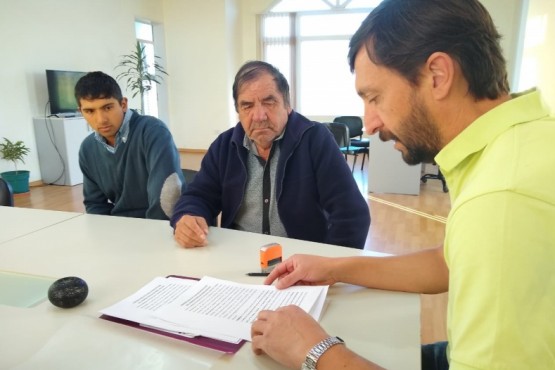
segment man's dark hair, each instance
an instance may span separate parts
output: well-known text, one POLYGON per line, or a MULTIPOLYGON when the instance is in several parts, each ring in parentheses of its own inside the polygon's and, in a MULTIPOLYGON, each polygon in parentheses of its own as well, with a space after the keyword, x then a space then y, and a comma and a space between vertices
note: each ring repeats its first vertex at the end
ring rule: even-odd
POLYGON ((262 74, 267 73, 273 77, 277 87, 283 98, 286 107, 290 107, 289 85, 283 74, 271 64, 261 61, 249 61, 242 66, 236 74, 232 90, 233 92, 233 97, 236 111, 238 111, 238 102, 237 102, 239 91, 244 84, 256 79, 262 74))
POLYGON ((76 100, 81 107, 80 99, 104 99, 113 98, 120 102, 121 102, 123 98, 120 86, 118 84, 114 78, 100 71, 93 71, 95 72, 90 72, 80 78, 76 84, 74 91, 76 100))
POLYGON ((469 86, 469 92, 477 99, 494 99, 509 92, 506 65, 499 42, 501 37, 497 30, 489 13, 478 0, 384 0, 371 12, 351 39, 349 46, 349 62, 352 72, 358 51, 364 46, 371 62, 396 71, 414 85, 419 84, 419 71, 433 52, 445 52, 457 61, 469 86))

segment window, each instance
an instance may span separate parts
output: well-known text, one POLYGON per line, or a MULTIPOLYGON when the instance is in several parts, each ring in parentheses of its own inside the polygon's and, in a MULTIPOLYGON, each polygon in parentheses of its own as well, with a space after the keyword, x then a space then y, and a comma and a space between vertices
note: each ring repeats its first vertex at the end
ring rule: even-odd
POLYGON ((327 11, 331 9, 343 10, 346 9, 371 9, 377 6, 382 0, 282 0, 272 6, 269 11, 272 12, 301 12, 322 10, 327 11))
POLYGON ((520 68, 518 80, 515 81, 516 88, 515 91, 523 91, 541 85, 541 81, 539 77, 541 73, 539 53, 543 46, 547 44, 546 36, 548 33, 548 18, 547 14, 534 15, 527 20, 525 29, 523 35, 522 55, 520 59, 520 68))
POLYGON ((282 0, 272 7, 261 19, 261 35, 263 59, 279 68, 291 84, 291 95, 292 105, 304 115, 316 116, 363 115, 363 108, 354 86, 354 78, 349 69, 347 57, 349 40, 368 14, 381 0, 319 0, 282 0))
MULTIPOLYGON (((152 24, 140 21, 135 21, 135 31, 137 39, 141 45, 145 47, 145 54, 147 58, 148 72, 152 74, 156 73, 154 66, 155 60, 153 32, 152 24)), ((140 112, 143 114, 158 117, 157 83, 153 83, 150 90, 144 93, 142 105, 144 108, 144 112, 140 112)))

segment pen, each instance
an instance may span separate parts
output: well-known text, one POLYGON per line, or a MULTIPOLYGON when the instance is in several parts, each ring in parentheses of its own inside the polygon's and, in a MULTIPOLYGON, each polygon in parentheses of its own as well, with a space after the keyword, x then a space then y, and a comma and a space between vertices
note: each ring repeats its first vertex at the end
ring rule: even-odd
POLYGON ((245 275, 252 276, 267 276, 270 274, 267 272, 250 272, 245 275))

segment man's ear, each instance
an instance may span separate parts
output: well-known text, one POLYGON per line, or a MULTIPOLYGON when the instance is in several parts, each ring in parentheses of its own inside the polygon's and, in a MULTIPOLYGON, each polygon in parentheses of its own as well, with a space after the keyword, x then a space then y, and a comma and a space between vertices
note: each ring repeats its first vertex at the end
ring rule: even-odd
POLYGON ((122 107, 124 112, 126 112, 128 107, 128 99, 125 97, 123 97, 120 103, 120 104, 122 107))
POLYGON ((441 100, 447 96, 453 87, 455 68, 455 62, 451 56, 442 52, 435 52, 430 55, 426 63, 426 69, 432 79, 432 93, 435 99, 441 100))

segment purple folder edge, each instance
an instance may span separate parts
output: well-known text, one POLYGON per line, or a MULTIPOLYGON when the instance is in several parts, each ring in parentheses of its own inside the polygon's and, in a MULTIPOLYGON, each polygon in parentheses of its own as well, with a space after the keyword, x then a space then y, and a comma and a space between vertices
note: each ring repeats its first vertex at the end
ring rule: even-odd
MULTIPOLYGON (((157 329, 143 326, 136 322, 114 317, 108 315, 102 314, 99 318, 109 321, 157 334, 169 337, 190 343, 196 345, 212 349, 218 351, 230 354, 235 354, 242 346, 246 342, 243 340, 238 343, 232 343, 206 337, 200 336, 192 338, 185 337, 180 335, 157 329)), ((170 275, 166 277, 182 278, 187 279, 198 280, 200 279, 175 275, 170 275)))

